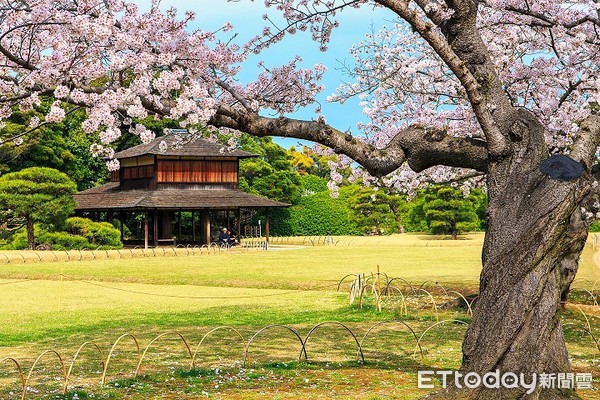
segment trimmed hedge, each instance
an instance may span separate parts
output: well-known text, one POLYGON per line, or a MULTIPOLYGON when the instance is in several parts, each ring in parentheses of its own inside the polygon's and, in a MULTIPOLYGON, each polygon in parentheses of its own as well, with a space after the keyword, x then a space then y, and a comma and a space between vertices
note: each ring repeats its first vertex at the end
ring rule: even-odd
POLYGON ((271 234, 278 236, 311 236, 334 235, 358 235, 360 232, 355 223, 351 219, 351 212, 346 201, 341 199, 335 199, 331 197, 328 192, 322 192, 300 198, 299 203, 287 209, 277 210, 272 213, 271 224, 271 234))
POLYGON ((83 237, 91 244, 95 247, 101 246, 108 247, 121 248, 122 244, 120 238, 120 231, 114 227, 111 223, 105 222, 95 222, 87 218, 75 217, 66 219, 65 224, 68 232, 74 235, 78 235, 83 237))

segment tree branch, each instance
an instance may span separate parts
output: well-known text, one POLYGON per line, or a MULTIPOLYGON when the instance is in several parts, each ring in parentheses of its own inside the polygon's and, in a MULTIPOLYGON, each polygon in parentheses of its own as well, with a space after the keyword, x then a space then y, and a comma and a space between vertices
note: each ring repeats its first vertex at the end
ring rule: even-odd
POLYGON ((487 172, 487 146, 485 142, 477 139, 451 137, 441 130, 430 130, 416 126, 409 127, 400 132, 383 148, 379 149, 372 145, 361 141, 348 133, 342 132, 320 121, 303 121, 284 117, 270 118, 252 114, 226 107, 220 107, 209 123, 215 126, 230 128, 245 132, 255 136, 275 136, 295 138, 319 143, 332 148, 358 162, 373 176, 384 176, 396 170, 406 161, 414 172, 420 172, 432 166, 439 165, 474 169, 481 172, 487 172))
POLYGON ((588 170, 590 170, 594 160, 597 149, 600 144, 600 116, 594 115, 590 115, 580 123, 580 128, 578 135, 574 141, 574 145, 573 150, 570 155, 573 159, 583 163, 588 170))
POLYGON ((452 17, 455 22, 446 24, 456 29, 444 37, 435 29, 432 23, 422 20, 414 9, 409 8, 408 0, 377 0, 376 2, 392 10, 407 22, 425 40, 452 71, 459 80, 465 90, 471 105, 481 127, 486 136, 488 147, 488 151, 492 157, 501 157, 510 154, 510 141, 503 135, 489 109, 512 110, 510 103, 504 95, 498 97, 495 90, 490 90, 489 86, 499 87, 502 94, 503 91, 493 64, 485 46, 475 27, 476 11, 469 10, 459 12, 468 16, 452 17), (468 45, 464 50, 460 40, 451 40, 450 37, 464 35, 463 41, 468 41, 468 45), (485 65, 484 75, 476 68, 483 61, 485 65), (476 76, 483 80, 484 86, 477 80, 476 76), (462 55, 456 52, 457 48, 463 50, 462 55), (491 101, 487 98, 496 99, 491 101))

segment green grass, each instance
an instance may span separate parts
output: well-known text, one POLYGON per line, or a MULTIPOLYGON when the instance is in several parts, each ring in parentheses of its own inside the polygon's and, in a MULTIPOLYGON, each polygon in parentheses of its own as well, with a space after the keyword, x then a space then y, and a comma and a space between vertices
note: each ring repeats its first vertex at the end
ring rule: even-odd
MULTIPOLYGON (((230 329, 210 337, 203 345, 199 366, 191 370, 182 344, 176 336, 157 341, 141 378, 130 378, 137 360, 132 340, 127 338, 117 348, 106 388, 100 388, 97 362, 90 351, 84 352, 69 399, 77 392, 79 398, 178 399, 216 398, 249 399, 276 398, 386 398, 415 399, 426 393, 416 391, 416 369, 453 368, 460 366, 460 346, 466 328, 459 324, 444 324, 428 332, 423 340, 424 358, 414 357, 415 340, 402 324, 381 325, 373 331, 365 345, 366 365, 356 365, 356 346, 348 332, 336 325, 327 325, 316 331, 308 343, 309 363, 298 363, 298 341, 284 329, 270 329, 257 337, 251 348, 249 368, 238 369, 245 343, 258 329, 270 324, 291 325, 303 338, 316 323, 336 320, 348 325, 360 340, 376 322, 399 318, 407 322, 420 335, 438 319, 470 320, 463 310, 440 306, 448 300, 434 282, 466 293, 477 291, 483 234, 470 234, 456 242, 419 235, 399 235, 381 238, 335 238, 336 246, 296 246, 322 240, 318 238, 277 238, 280 251, 236 250, 227 253, 183 255, 190 250, 179 249, 179 255, 152 256, 152 252, 122 252, 72 253, 70 258, 83 261, 35 261, 66 258, 66 253, 23 252, 0 255, 0 357, 15 356, 27 369, 44 349, 57 349, 68 362, 81 343, 94 340, 106 355, 119 335, 133 333, 143 348, 159 334, 174 330, 181 333, 194 348, 208 330, 221 325, 234 326, 244 338, 242 342, 230 329), (348 305, 347 280, 341 293, 336 291, 339 280, 348 274, 375 273, 378 268, 389 277, 399 277, 432 290, 440 307, 436 316, 427 296, 411 298, 407 316, 400 311, 398 299, 385 300, 382 313, 376 310, 373 296, 369 295, 363 309, 348 305)), ((586 372, 594 366, 599 354, 590 336, 573 326, 565 332, 576 370, 586 372)), ((585 311, 594 312, 588 291, 600 277, 600 270, 593 261, 594 251, 589 243, 584 251, 573 298, 588 305, 585 311)), ((44 359, 34 385, 44 393, 32 398, 56 398, 58 370, 51 360, 44 359)), ((0 399, 15 388, 15 374, 0 364, 0 399)), ((585 323, 580 313, 571 308, 563 316, 565 323, 585 323)), ((592 328, 599 332, 598 318, 591 318, 592 328)))
POLYGON ((351 273, 376 272, 377 265, 390 276, 399 276, 415 282, 435 279, 448 283, 477 285, 480 268, 481 234, 459 242, 447 241, 424 241, 415 236, 397 236, 383 238, 358 238, 347 246, 318 246, 269 252, 253 251, 179 257, 149 257, 124 261, 119 259, 103 260, 90 260, 78 262, 56 262, 25 264, 15 261, 7 265, 0 265, 0 278, 59 279, 61 274, 71 279, 83 279, 119 281, 155 284, 217 286, 290 289, 301 289, 330 288, 345 275, 351 273), (365 246, 365 239, 371 239, 371 246, 365 246), (428 243, 434 243, 429 247, 424 247, 428 243))

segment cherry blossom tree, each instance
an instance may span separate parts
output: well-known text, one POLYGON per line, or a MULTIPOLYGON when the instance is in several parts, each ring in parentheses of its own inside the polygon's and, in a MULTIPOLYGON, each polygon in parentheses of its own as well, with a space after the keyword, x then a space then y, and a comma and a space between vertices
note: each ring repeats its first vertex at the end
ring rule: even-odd
MULTIPOLYGON (((31 118, 30 129, 61 120, 74 109, 85 108, 88 116, 82 129, 101 138, 92 151, 110 157, 110 143, 127 130, 147 141, 153 134, 136 121, 151 116, 174 119, 190 130, 215 127, 223 131, 298 138, 324 144, 342 156, 342 163, 356 162, 364 168, 355 175, 409 192, 430 179, 437 182, 459 179, 465 189, 478 182, 485 185, 490 196, 478 305, 464 342, 462 370, 483 373, 497 370, 516 373, 567 372, 570 367, 559 316, 560 302, 572 284, 591 221, 599 210, 596 153, 600 140, 600 117, 596 116, 599 76, 600 25, 597 2, 585 0, 266 0, 266 5, 278 9, 287 24, 269 27, 245 46, 219 40, 219 32, 185 29, 193 13, 178 21, 175 10, 161 13, 156 2, 147 13, 120 0, 0 0, 0 120, 8 118, 14 110, 36 107, 44 95, 56 99, 45 119, 31 118), (384 7, 399 23, 369 35, 351 50, 355 61, 346 69, 352 81, 330 96, 330 101, 342 101, 357 95, 370 122, 358 127, 355 135, 328 125, 325 116, 316 114, 314 120, 296 120, 285 114, 315 102, 325 66, 301 70, 298 58, 281 67, 265 69, 253 83, 241 84, 235 79, 240 65, 248 57, 298 31, 309 31, 322 50, 326 50, 331 32, 337 27, 336 15, 350 7, 384 7), (266 117, 262 110, 276 111, 280 117, 266 117)), ((577 398, 574 392, 538 388, 529 396, 519 389, 501 390, 453 388, 451 393, 439 393, 439 398, 508 399, 544 399, 577 398)), ((340 177, 333 169, 331 187, 334 191, 340 177)), ((220 34, 233 29, 225 23, 220 34)), ((116 160, 108 166, 118 168, 116 160)))

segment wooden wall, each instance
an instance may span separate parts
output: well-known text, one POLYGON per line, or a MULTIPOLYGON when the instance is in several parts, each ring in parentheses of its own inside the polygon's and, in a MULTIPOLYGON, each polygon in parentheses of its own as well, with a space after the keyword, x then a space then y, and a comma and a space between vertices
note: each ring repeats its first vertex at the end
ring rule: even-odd
POLYGON ((237 161, 229 161, 214 160, 206 161, 184 160, 158 160, 157 169, 157 182, 162 183, 168 182, 181 183, 238 183, 238 166, 237 161))
POLYGON ((148 166, 130 167, 121 167, 123 179, 124 180, 134 179, 151 178, 154 176, 154 165, 146 165, 148 166))

